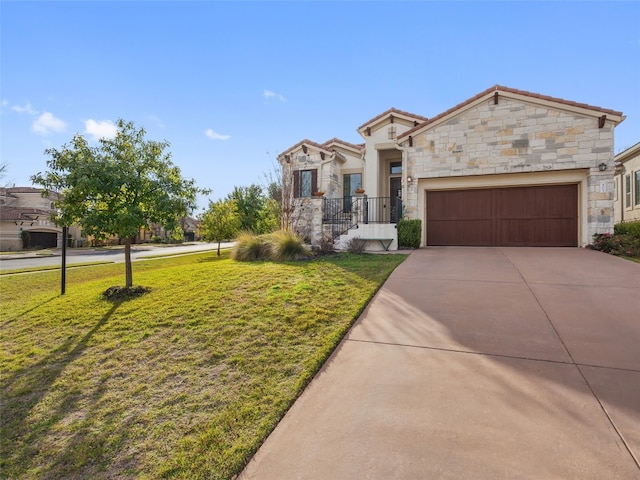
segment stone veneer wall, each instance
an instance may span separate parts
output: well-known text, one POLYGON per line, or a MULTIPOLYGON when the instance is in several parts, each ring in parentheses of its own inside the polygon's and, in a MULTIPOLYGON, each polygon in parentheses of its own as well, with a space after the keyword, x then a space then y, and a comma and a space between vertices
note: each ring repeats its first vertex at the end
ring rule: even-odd
POLYGON ((323 234, 322 217, 322 207, 323 203, 322 198, 313 197, 311 198, 302 198, 296 200, 296 207, 292 219, 292 229, 304 239, 312 244, 319 244, 323 234))
MULTIPOLYGON (((593 233, 612 232, 614 223, 613 208, 614 179, 613 152, 613 125, 609 121, 600 130, 597 118, 525 103, 501 96, 498 105, 493 105, 493 99, 476 106, 427 131, 413 137, 413 147, 407 147, 407 174, 416 178, 456 177, 517 173, 528 173, 584 169, 588 170, 586 199, 587 205, 587 220, 581 219, 590 240, 593 233), (599 171, 598 165, 604 162, 608 167, 604 172, 599 171)), ((409 217, 421 218, 423 206, 418 204, 418 182, 414 182, 408 186, 405 202, 409 217)))

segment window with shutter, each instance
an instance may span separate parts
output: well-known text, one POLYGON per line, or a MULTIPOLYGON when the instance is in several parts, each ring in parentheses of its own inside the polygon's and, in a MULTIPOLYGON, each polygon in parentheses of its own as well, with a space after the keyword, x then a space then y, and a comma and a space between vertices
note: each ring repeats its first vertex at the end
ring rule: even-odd
POLYGON ((311 197, 318 188, 317 185, 317 168, 312 170, 302 170, 294 171, 294 196, 302 198, 311 197))

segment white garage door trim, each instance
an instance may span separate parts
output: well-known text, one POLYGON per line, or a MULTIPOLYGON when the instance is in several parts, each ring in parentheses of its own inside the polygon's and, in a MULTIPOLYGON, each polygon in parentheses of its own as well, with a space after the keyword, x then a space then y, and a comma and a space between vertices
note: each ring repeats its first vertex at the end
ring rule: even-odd
POLYGON ((418 178, 418 184, 417 213, 422 222, 422 246, 426 246, 427 239, 426 224, 426 190, 452 190, 515 186, 529 186, 559 184, 578 184, 578 231, 579 245, 587 245, 589 242, 587 238, 587 203, 586 194, 588 187, 588 169, 580 170, 527 173, 521 173, 450 177, 418 178))

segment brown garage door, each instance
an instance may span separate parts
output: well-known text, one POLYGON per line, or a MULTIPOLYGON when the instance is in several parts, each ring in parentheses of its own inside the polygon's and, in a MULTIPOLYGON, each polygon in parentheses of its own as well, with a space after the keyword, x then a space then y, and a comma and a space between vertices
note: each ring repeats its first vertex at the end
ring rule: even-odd
POLYGON ((563 185, 445 191, 427 191, 427 245, 506 246, 577 246, 577 185, 563 185))
POLYGON ((33 248, 39 247, 46 248, 56 248, 57 244, 57 234, 50 232, 41 232, 29 231, 28 247, 33 248))

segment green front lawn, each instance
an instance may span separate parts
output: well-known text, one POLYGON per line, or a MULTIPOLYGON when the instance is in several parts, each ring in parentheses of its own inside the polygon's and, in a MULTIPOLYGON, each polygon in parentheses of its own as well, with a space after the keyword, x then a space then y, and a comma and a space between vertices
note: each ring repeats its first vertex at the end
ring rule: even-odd
POLYGON ((406 257, 402 255, 347 255, 302 262, 278 263, 265 262, 239 263, 210 253, 134 263, 134 283, 151 288, 150 294, 118 304, 101 299, 101 293, 110 286, 124 284, 123 265, 115 264, 74 269, 67 273, 67 295, 59 296, 59 271, 0 277, 0 392, 1 398, 0 477, 13 479, 80 478, 142 478, 227 479, 238 473, 334 348, 383 281, 406 257))

